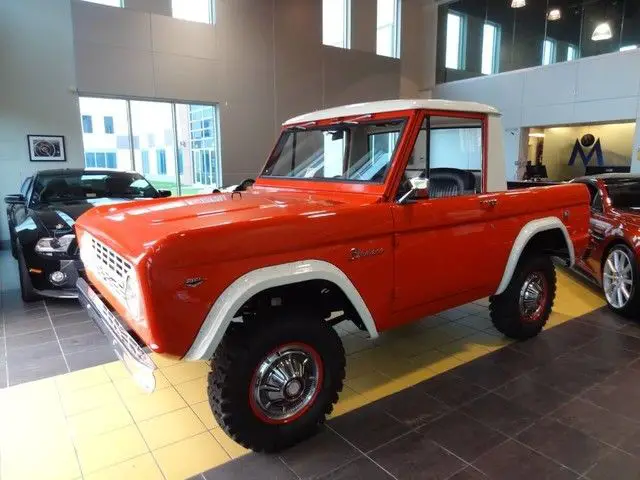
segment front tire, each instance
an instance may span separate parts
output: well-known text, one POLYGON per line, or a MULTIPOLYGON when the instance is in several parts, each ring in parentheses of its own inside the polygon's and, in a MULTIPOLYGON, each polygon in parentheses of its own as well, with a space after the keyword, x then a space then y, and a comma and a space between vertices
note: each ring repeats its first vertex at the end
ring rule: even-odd
POLYGON ((313 435, 332 409, 342 388, 345 371, 345 355, 340 339, 331 326, 319 318, 315 318, 311 311, 292 311, 283 313, 273 320, 258 318, 251 323, 233 324, 216 351, 208 381, 209 401, 216 420, 231 438, 245 447, 258 452, 275 452, 288 447, 313 435))
POLYGON ((542 329, 548 320, 554 301, 556 289, 556 278, 555 269, 550 257, 545 255, 537 255, 521 258, 508 286, 501 294, 490 297, 490 312, 493 325, 504 335, 514 339, 523 340, 536 336, 542 329))
POLYGON ((640 295, 636 287, 639 276, 636 258, 632 250, 624 244, 620 244, 615 246, 609 251, 605 260, 602 265, 602 286, 604 295, 608 305, 611 310, 619 314, 628 318, 635 318, 640 308, 640 295))

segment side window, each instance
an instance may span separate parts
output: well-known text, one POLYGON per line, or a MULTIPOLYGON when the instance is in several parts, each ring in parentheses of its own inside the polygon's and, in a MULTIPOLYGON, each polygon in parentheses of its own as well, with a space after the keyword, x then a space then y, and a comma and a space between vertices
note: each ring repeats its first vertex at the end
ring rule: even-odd
POLYGON ((429 180, 429 198, 440 198, 483 193, 483 166, 482 119, 439 116, 428 116, 423 123, 407 165, 399 191, 399 197, 407 192, 409 179, 418 176, 426 176, 429 180))
POLYGON ((32 177, 29 177, 25 179, 20 189, 20 193, 24 196, 26 197, 27 195, 28 190, 32 180, 32 177))
POLYGON ((589 190, 591 197, 591 210, 598 212, 603 212, 603 207, 601 194, 598 188, 592 185, 589 185, 589 190))

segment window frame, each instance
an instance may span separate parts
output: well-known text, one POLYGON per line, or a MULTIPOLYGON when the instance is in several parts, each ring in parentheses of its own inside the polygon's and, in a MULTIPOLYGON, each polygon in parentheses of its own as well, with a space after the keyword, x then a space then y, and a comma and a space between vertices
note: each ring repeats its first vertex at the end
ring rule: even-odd
POLYGON ((157 175, 168 175, 167 170, 167 152, 165 148, 156 148, 155 152, 156 154, 156 171, 157 175))
POLYGON ((207 21, 203 21, 183 18, 181 17, 176 17, 174 14, 174 2, 186 1, 184 0, 171 0, 171 17, 180 20, 198 23, 208 24, 211 25, 215 25, 216 21, 216 6, 215 4, 216 0, 207 0, 208 12, 207 21))
POLYGON ((447 13, 447 27, 445 33, 445 68, 455 70, 466 70, 466 49, 467 27, 467 15, 455 10, 449 9, 447 13), (454 16, 459 18, 458 46, 457 57, 457 67, 453 67, 447 66, 447 60, 448 40, 449 16, 454 16))
MULTIPOLYGON (((401 7, 402 3, 401 0, 393 0, 393 21, 391 25, 392 33, 392 37, 391 54, 389 58, 401 59, 401 33, 402 27, 401 20, 402 22, 401 7)), ((380 47, 377 41, 377 31, 381 28, 378 24, 378 18, 376 18, 376 54, 382 56, 388 56, 380 53, 380 47)), ((379 4, 381 0, 377 0, 376 4, 377 8, 376 12, 378 17, 379 8, 379 4)))
POLYGON ((82 0, 84 1, 95 4, 112 7, 117 8, 123 8, 124 6, 124 0, 118 0, 118 5, 112 5, 108 3, 104 3, 104 1, 98 0, 82 0))
POLYGON ((566 61, 573 61, 579 59, 579 53, 578 48, 576 45, 569 43, 567 46, 567 50, 566 61), (573 51, 573 58, 569 58, 570 56, 570 52, 573 51))
POLYGON ((108 116, 103 116, 103 119, 104 133, 108 135, 114 135, 115 133, 115 128, 114 117, 111 115, 106 115, 108 116), (109 129, 108 126, 108 119, 109 121, 109 129), (112 130, 110 131, 107 130, 112 130))
POLYGON ((93 128, 92 115, 82 115, 81 113, 82 133, 85 134, 93 134, 93 128))
POLYGON ((324 27, 324 16, 325 2, 323 1, 321 6, 322 8, 322 16, 323 20, 322 27, 322 44, 326 46, 335 47, 333 48, 351 49, 351 11, 351 0, 342 0, 344 15, 344 21, 342 33, 342 45, 339 46, 325 42, 324 27))
POLYGON ((483 38, 481 58, 481 73, 485 75, 491 75, 499 73, 500 59, 501 33, 501 26, 495 22, 485 21, 483 25, 483 38), (493 27, 494 30, 493 43, 491 55, 491 70, 488 74, 484 72, 484 43, 486 39, 484 32, 484 28, 488 26, 493 27))

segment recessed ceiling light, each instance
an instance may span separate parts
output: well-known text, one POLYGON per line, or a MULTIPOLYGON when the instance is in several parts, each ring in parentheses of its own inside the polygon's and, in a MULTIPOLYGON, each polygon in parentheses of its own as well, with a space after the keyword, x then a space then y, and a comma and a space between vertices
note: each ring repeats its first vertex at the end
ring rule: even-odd
POLYGON ((636 49, 639 47, 636 45, 628 45, 626 46, 620 47, 619 51, 622 52, 636 49))
POLYGON ((526 0, 512 0, 511 4, 511 8, 521 8, 526 6, 526 0))
POLYGON ((591 39, 594 41, 598 41, 607 40, 612 38, 612 33, 611 28, 608 22, 603 22, 598 24, 594 30, 591 39))
POLYGON ((560 19, 561 19, 562 15, 561 10, 558 8, 554 8, 549 10, 547 17, 549 21, 556 21, 560 19))

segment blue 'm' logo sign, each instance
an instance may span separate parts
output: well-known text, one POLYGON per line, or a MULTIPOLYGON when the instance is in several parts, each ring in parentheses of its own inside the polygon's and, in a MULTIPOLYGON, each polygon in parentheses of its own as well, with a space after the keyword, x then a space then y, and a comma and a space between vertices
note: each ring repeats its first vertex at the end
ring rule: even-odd
POLYGON ((575 161, 577 156, 579 155, 582 161, 585 168, 595 153, 596 156, 596 163, 599 167, 604 165, 604 160, 601 146, 600 139, 598 139, 593 146, 593 148, 586 154, 584 150, 578 139, 575 143, 568 163, 569 166, 573 165, 575 161))

